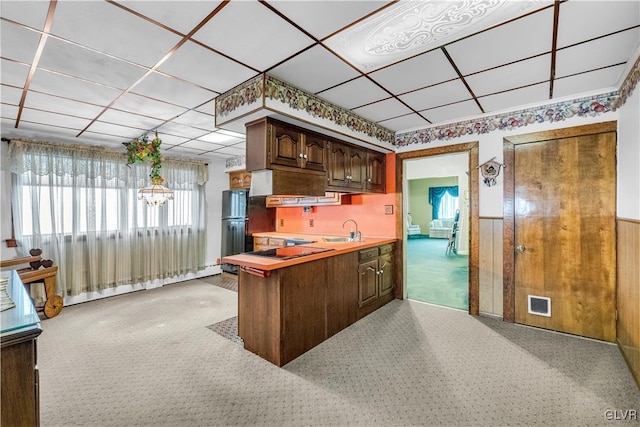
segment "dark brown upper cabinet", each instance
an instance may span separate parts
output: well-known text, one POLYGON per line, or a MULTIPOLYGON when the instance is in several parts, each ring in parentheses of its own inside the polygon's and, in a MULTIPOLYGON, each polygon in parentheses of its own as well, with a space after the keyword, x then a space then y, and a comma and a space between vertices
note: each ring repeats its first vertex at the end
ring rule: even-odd
POLYGON ((367 154, 367 170, 366 189, 368 192, 381 193, 386 193, 386 155, 382 153, 370 151, 367 154))
POLYGON ((363 148, 332 140, 330 143, 329 154, 329 160, 327 180, 327 188, 334 191, 344 191, 361 192, 365 190, 367 163, 367 151, 363 148))

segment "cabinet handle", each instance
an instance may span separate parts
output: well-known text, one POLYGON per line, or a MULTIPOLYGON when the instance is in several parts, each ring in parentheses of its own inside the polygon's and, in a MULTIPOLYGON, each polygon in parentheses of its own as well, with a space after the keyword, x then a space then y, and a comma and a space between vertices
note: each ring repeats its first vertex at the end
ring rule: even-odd
POLYGON ((371 183, 372 181, 370 177, 369 179, 368 177, 367 182, 371 183))
POLYGON ((305 160, 309 157, 308 156, 307 154, 304 154, 303 157, 305 160))
POLYGON ((301 153, 299 153, 299 158, 303 158, 303 154, 301 153))

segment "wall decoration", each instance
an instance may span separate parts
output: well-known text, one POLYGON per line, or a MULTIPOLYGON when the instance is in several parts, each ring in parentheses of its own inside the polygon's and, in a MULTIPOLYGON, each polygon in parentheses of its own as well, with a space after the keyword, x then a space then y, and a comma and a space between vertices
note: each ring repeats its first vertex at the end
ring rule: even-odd
POLYGON ((253 103, 262 98, 263 98, 263 85, 264 75, 261 74, 237 86, 231 90, 217 97, 215 111, 217 117, 224 117, 228 115, 239 107, 245 105, 253 103))
POLYGON ((148 206, 157 207, 161 206, 168 200, 173 200, 174 196, 172 190, 162 185, 165 180, 160 176, 159 172, 161 168, 163 159, 160 150, 161 140, 156 132, 153 140, 150 143, 146 134, 128 143, 123 143, 127 149, 127 165, 138 163, 149 163, 151 167, 150 177, 151 179, 151 185, 141 188, 138 192, 138 199, 146 202, 148 206))
POLYGON ((489 116, 467 121, 433 127, 420 130, 396 134, 394 145, 401 147, 420 143, 424 144, 438 140, 442 141, 467 135, 484 134, 497 130, 511 130, 536 123, 551 122, 558 122, 576 116, 582 117, 599 115, 616 110, 619 98, 617 91, 606 94, 532 108, 524 110, 497 115, 489 116))
POLYGON ((622 106, 633 92, 636 87, 638 82, 640 79, 640 56, 638 56, 631 70, 626 77, 621 86, 618 92, 619 96, 617 101, 614 108, 618 108, 622 106))
POLYGON ((497 162, 494 157, 488 161, 476 167, 479 168, 483 177, 484 184, 490 187, 497 183, 496 179, 500 172, 501 167, 504 167, 504 164, 497 162))

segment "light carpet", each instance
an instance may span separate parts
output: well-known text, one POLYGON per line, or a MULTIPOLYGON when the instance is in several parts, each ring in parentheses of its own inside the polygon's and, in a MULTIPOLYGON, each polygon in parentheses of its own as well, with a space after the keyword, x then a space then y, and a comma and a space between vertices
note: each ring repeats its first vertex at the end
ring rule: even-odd
POLYGON ((59 316, 43 321, 38 346, 42 426, 215 426, 238 425, 295 426, 432 426, 543 425, 568 426, 607 425, 607 410, 640 409, 640 394, 616 346, 608 344, 526 327, 412 301, 394 301, 279 369, 205 327, 237 315, 237 293, 196 279, 160 288, 67 307, 59 316))

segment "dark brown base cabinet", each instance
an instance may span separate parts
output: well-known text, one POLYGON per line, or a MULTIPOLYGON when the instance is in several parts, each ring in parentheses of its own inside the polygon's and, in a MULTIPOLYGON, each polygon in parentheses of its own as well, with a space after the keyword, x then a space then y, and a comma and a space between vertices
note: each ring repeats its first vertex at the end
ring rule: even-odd
MULTIPOLYGON (((388 268, 388 273, 384 273, 385 279, 377 279, 375 284, 385 283, 377 298, 360 307, 359 251, 339 255, 271 271, 270 277, 260 277, 240 269, 238 295, 238 334, 243 339, 245 349, 250 351, 278 366, 282 366, 394 299, 393 286, 393 268, 388 268)), ((376 267, 389 262, 384 268, 392 267, 393 259, 390 253, 379 256, 380 248, 370 248, 376 252, 376 267)))

